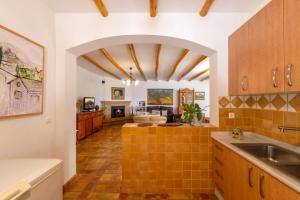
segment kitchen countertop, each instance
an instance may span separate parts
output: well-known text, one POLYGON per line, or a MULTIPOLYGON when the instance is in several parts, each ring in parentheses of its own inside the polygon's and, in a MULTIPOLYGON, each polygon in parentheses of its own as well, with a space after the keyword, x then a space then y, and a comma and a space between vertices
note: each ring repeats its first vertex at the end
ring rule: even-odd
POLYGON ((211 133, 211 137, 217 141, 233 151, 258 167, 268 173, 282 182, 291 188, 300 193, 300 180, 290 176, 267 164, 262 161, 254 156, 246 152, 231 144, 232 143, 270 143, 284 148, 289 150, 300 154, 300 147, 299 147, 278 141, 258 134, 251 132, 244 132, 242 137, 239 141, 239 139, 235 139, 231 137, 231 132, 223 132, 217 131, 219 132, 213 132, 211 133))

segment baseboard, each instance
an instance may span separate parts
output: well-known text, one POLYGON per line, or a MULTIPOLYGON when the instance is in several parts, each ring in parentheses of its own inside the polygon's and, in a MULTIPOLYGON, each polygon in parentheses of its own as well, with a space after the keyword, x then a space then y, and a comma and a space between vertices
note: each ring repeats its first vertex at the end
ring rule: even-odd
POLYGON ((64 192, 66 188, 69 187, 69 186, 74 179, 76 178, 77 174, 73 175, 63 186, 63 190, 64 192))

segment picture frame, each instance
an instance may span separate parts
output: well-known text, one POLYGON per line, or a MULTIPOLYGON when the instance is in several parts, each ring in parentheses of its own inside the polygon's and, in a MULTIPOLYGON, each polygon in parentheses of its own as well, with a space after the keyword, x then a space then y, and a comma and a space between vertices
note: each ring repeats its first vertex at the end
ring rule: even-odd
POLYGON ((125 100, 125 88, 119 87, 112 87, 111 90, 111 96, 112 100, 125 100))
POLYGON ((40 44, 10 29, 0 25, 0 118, 7 118, 25 116, 38 115, 43 113, 44 105, 44 82, 45 60, 45 48, 40 44))
POLYGON ((147 92, 147 104, 150 105, 173 105, 174 100, 173 99, 174 90, 172 89, 148 89, 147 92))
POLYGON ((205 100, 205 92, 204 92, 200 91, 202 92, 195 92, 195 100, 205 100))

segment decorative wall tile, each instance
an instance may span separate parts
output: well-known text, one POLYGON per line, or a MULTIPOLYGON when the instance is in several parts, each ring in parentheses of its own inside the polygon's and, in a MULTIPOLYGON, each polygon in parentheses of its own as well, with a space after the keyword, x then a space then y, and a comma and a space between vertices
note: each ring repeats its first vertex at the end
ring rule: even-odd
POLYGON ((270 95, 270 110, 285 111, 287 111, 287 94, 278 94, 274 95, 270 95))
POLYGON ((268 96, 262 95, 261 96, 257 96, 257 108, 259 109, 268 110, 270 107, 270 101, 268 96))
POLYGON ((256 104, 256 100, 255 97, 251 96, 244 96, 244 107, 247 108, 254 108, 256 104))
POLYGON ((230 98, 232 106, 232 108, 239 108, 243 107, 243 102, 242 97, 238 96, 234 96, 230 98))
POLYGON ((288 112, 300 112, 300 94, 288 94, 288 112))
POLYGON ((230 97, 220 97, 219 100, 219 108, 230 108, 230 97))

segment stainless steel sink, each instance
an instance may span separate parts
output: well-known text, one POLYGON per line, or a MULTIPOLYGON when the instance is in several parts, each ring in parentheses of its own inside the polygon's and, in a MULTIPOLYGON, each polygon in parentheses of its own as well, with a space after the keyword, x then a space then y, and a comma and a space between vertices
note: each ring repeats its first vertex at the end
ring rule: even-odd
POLYGON ((233 145, 263 161, 264 162, 278 169, 299 179, 300 179, 300 154, 293 152, 278 146, 272 144, 254 143, 232 143, 233 145))

